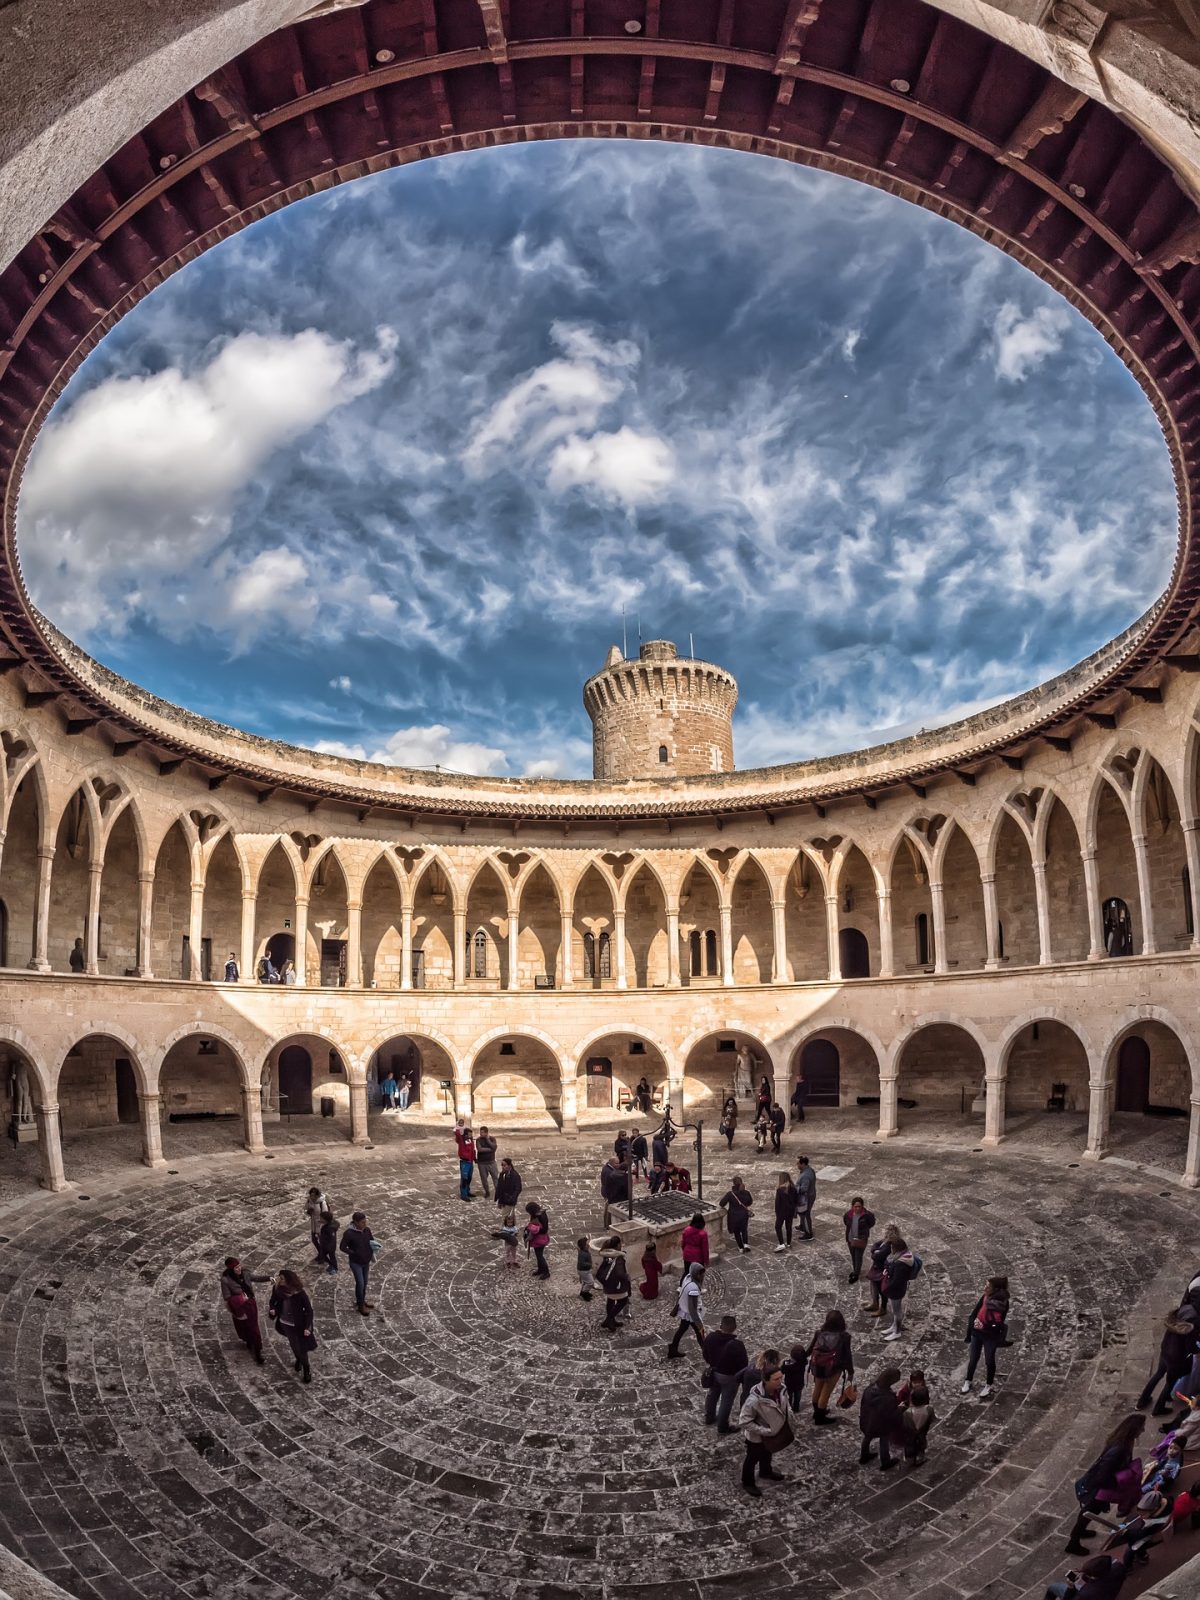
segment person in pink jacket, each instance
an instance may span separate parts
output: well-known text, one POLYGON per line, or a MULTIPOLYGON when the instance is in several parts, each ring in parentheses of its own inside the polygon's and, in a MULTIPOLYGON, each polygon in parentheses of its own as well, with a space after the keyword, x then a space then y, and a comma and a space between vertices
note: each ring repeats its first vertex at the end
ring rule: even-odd
POLYGON ((529 1249, 534 1252, 537 1262, 534 1275, 543 1280, 551 1275, 545 1259, 545 1250, 550 1240, 550 1229, 548 1216, 545 1210, 534 1202, 529 1202, 525 1208, 529 1220, 524 1230, 525 1240, 529 1249))
POLYGON ((703 1215, 698 1213, 693 1216, 690 1224, 684 1229, 681 1240, 681 1251, 685 1276, 687 1268, 694 1263, 704 1267, 708 1267, 710 1254, 709 1240, 703 1215))

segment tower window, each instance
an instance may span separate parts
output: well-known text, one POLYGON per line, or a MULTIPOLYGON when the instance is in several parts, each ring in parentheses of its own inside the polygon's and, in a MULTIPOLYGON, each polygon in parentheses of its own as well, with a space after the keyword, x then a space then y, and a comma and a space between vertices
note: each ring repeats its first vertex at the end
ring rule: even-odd
POLYGON ((660 744, 658 758, 661 765, 667 763, 669 758, 668 747, 660 744))

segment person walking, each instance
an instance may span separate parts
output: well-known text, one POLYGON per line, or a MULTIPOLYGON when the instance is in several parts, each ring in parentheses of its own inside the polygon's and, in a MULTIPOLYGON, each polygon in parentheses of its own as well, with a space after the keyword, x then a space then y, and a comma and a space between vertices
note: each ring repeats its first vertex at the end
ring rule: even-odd
POLYGON ((779 1173, 774 1199, 775 1219, 775 1229, 777 1238, 776 1253, 785 1251, 791 1247, 794 1220, 797 1213, 799 1202, 799 1194, 787 1171, 779 1173))
POLYGON ((801 1239, 813 1240, 812 1214, 815 1204, 817 1185, 816 1176, 810 1165, 808 1157, 802 1155, 797 1158, 797 1174, 796 1185, 799 1197, 797 1217, 801 1239))
POLYGON ((888 1308, 882 1293, 882 1282, 887 1261, 894 1243, 901 1236, 896 1224, 888 1223, 885 1228, 882 1238, 869 1246, 870 1267, 868 1273, 868 1278, 871 1288, 871 1301, 867 1311, 867 1315, 882 1316, 888 1308))
POLYGON ((750 1249, 748 1241, 748 1227, 752 1212, 753 1197, 740 1176, 735 1176, 728 1191, 719 1199, 719 1208, 725 1210, 727 1226, 740 1252, 748 1253, 750 1249))
POLYGON ((892 1242, 880 1287, 881 1295, 886 1299, 892 1320, 884 1335, 885 1341, 895 1341, 902 1337, 904 1302, 911 1279, 916 1276, 919 1269, 917 1257, 908 1247, 903 1238, 896 1238, 892 1242))
POLYGON ((611 1223, 611 1214, 614 1208, 621 1206, 627 1206, 630 1198, 630 1174, 618 1155, 614 1153, 607 1160, 600 1173, 599 1184, 604 1203, 603 1226, 607 1229, 611 1223))
POLYGON ((870 1446, 878 1438, 881 1471, 888 1471, 897 1464, 891 1455, 891 1444, 902 1444, 903 1430, 900 1406, 893 1387, 901 1378, 900 1368, 889 1367, 879 1374, 864 1391, 860 1404, 860 1428, 862 1435, 859 1463, 864 1466, 876 1457, 870 1446))
POLYGON ((366 1298, 370 1268, 374 1255, 373 1245, 374 1237, 368 1226, 365 1214, 359 1210, 353 1213, 351 1224, 344 1230, 339 1248, 341 1252, 347 1255, 354 1280, 356 1307, 360 1315, 368 1315, 373 1306, 366 1298))
POLYGON ((1141 1471, 1134 1463, 1134 1448, 1146 1425, 1146 1418, 1135 1412, 1128 1415, 1109 1432, 1099 1454, 1073 1486, 1079 1509, 1065 1552, 1075 1555, 1087 1555, 1088 1551, 1082 1541, 1090 1536, 1090 1518, 1101 1515, 1109 1504, 1120 1504, 1124 1498, 1131 1503, 1140 1487, 1141 1471))
POLYGON ((806 1120, 805 1115, 805 1109, 808 1099, 809 1087, 802 1072, 798 1076, 791 1097, 791 1104, 793 1120, 802 1123, 806 1120))
POLYGON ((700 1351, 710 1371, 710 1381, 706 1393, 705 1424, 716 1424, 718 1434, 725 1435, 735 1431, 730 1422, 733 1407, 749 1357, 744 1343, 737 1333, 736 1317, 730 1313, 722 1316, 718 1327, 705 1335, 700 1351))
POLYGON ((380 1089, 384 1110, 395 1110, 398 1090, 398 1084, 393 1071, 390 1069, 380 1085, 380 1089))
POLYGON ((309 1188, 305 1209, 310 1223, 310 1234, 317 1261, 321 1261, 320 1233, 324 1220, 333 1214, 325 1194, 316 1186, 309 1188))
POLYGON ((528 1202, 524 1208, 529 1219, 523 1230, 527 1248, 535 1254, 536 1264, 533 1275, 540 1279, 547 1279, 551 1275, 544 1255, 550 1241, 550 1227, 548 1213, 535 1202, 528 1202))
POLYGON ((229 983, 236 983, 240 981, 240 967, 235 952, 231 951, 224 967, 224 982, 229 983))
POLYGON ((830 1401, 840 1378, 850 1382, 854 1375, 852 1343, 843 1314, 835 1308, 827 1313, 820 1330, 815 1333, 806 1353, 813 1384, 812 1394, 813 1422, 819 1426, 828 1425, 838 1420, 828 1415, 830 1401))
POLYGON ((640 1263, 644 1275, 643 1280, 639 1286, 639 1292, 645 1300, 657 1299, 659 1294, 659 1283, 663 1268, 663 1264, 658 1256, 655 1240, 647 1240, 640 1263))
POLYGON ((710 1242, 703 1213, 695 1213, 688 1226, 684 1228, 681 1238, 681 1253, 685 1275, 688 1268, 695 1263, 707 1269, 710 1256, 710 1242))
POLYGON ((514 1211, 523 1186, 521 1177, 510 1158, 502 1158, 498 1175, 495 1185, 495 1203, 503 1211, 514 1211))
POLYGON ((782 1372, 777 1366, 755 1385, 741 1409, 739 1419, 746 1445, 741 1481, 744 1491, 757 1499, 762 1493, 755 1480, 756 1469, 759 1480, 782 1481, 786 1476, 774 1469, 774 1456, 794 1441, 794 1418, 784 1384, 782 1372))
POLYGON ((693 1262, 688 1268, 680 1289, 676 1308, 677 1326, 668 1350, 668 1359, 681 1358, 679 1346, 689 1328, 694 1332, 697 1342, 702 1348, 705 1335, 702 1289, 705 1269, 701 1264, 693 1262))
POLYGON ((1165 1415, 1170 1411, 1169 1399, 1175 1387, 1189 1372, 1196 1347, 1197 1337, 1195 1323, 1180 1317, 1178 1311, 1172 1311, 1165 1319, 1155 1370, 1146 1383, 1136 1404, 1139 1411, 1150 1407, 1159 1379, 1165 1379, 1162 1390, 1152 1409, 1152 1415, 1165 1415))
POLYGON ((613 1236, 606 1241, 602 1254, 598 1279, 604 1291, 606 1306, 605 1317, 600 1325, 603 1331, 617 1332, 618 1317, 627 1311, 631 1293, 631 1284, 624 1255, 619 1237, 613 1236))
POLYGON ((733 1147, 734 1136, 736 1132, 738 1116, 738 1107, 736 1099, 731 1095, 725 1099, 719 1126, 719 1133, 726 1138, 727 1148, 731 1151, 733 1147))
POLYGON ((406 1111, 409 1106, 413 1090, 413 1080, 410 1072, 403 1073, 399 1082, 398 1097, 398 1106, 401 1111, 406 1111))
POLYGON ((925 1461, 927 1436, 937 1418, 927 1387, 922 1383, 910 1385, 901 1416, 904 1455, 906 1464, 914 1467, 922 1465, 925 1461))
POLYGON ((843 1216, 847 1245, 852 1268, 847 1282, 853 1284, 859 1281, 865 1253, 868 1246, 870 1233, 875 1224, 875 1215, 866 1209, 862 1196, 854 1196, 849 1209, 843 1216))
POLYGON ((590 1302, 596 1281, 593 1272, 595 1264, 593 1254, 586 1236, 581 1236, 577 1241, 577 1258, 576 1267, 580 1285, 579 1297, 586 1302, 590 1302))
POLYGON ((323 1217, 317 1243, 317 1264, 325 1263, 328 1275, 336 1275, 338 1271, 337 1256, 337 1236, 338 1222, 331 1213, 323 1217))
POLYGON ((456 1126, 454 1134, 459 1162, 459 1198, 465 1202, 473 1201, 474 1196, 471 1191, 471 1186, 476 1158, 476 1148, 470 1125, 465 1123, 461 1126, 456 1126))
POLYGON ((961 1393, 965 1395, 971 1392, 973 1379, 982 1354, 985 1361, 985 1383, 980 1392, 981 1399, 991 1397, 996 1379, 996 1352, 1007 1340, 1007 1320, 1010 1304, 1007 1276, 994 1276, 987 1280, 984 1290, 968 1318, 965 1341, 970 1347, 970 1355, 961 1393))
POLYGON ((772 1152, 776 1154, 780 1153, 782 1136, 786 1129, 787 1123, 786 1114, 777 1102, 773 1102, 769 1112, 772 1152))
POLYGON ((299 1371, 305 1384, 311 1383, 309 1356, 318 1346, 313 1330, 313 1308, 299 1275, 290 1269, 279 1272, 270 1300, 269 1315, 274 1323, 276 1332, 286 1337, 293 1352, 295 1370, 299 1371))
POLYGON ((250 1279, 244 1272, 239 1258, 226 1257, 220 1280, 220 1287, 224 1303, 231 1316, 237 1336, 249 1349, 257 1364, 264 1364, 262 1338, 256 1299, 250 1279))
POLYGON ((649 1147, 645 1136, 637 1127, 633 1127, 630 1132, 629 1149, 629 1163, 631 1176, 635 1182, 648 1177, 648 1161, 649 1147))
POLYGON ((498 1180, 496 1164, 497 1140, 490 1135, 486 1126, 481 1126, 479 1135, 475 1139, 476 1161, 476 1170, 479 1177, 483 1194, 485 1198, 494 1193, 498 1180))
POLYGON ((760 1080, 760 1084, 756 1095, 755 1112, 756 1121, 765 1114, 769 1118, 770 1108, 773 1100, 773 1096, 769 1079, 764 1075, 760 1080))

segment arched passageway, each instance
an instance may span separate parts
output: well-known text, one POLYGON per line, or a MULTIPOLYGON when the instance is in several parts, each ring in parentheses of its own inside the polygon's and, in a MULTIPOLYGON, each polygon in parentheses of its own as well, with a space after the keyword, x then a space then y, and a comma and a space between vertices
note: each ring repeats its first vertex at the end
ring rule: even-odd
POLYGON ((251 1142, 243 1087, 244 1077, 242 1063, 226 1041, 198 1030, 177 1041, 167 1052, 160 1069, 159 1084, 163 1150, 167 1156, 182 1156, 203 1149, 236 1148, 251 1142))
POLYGON ((1040 948, 1035 877, 1029 838, 1009 811, 1005 810, 1001 817, 995 840, 994 857, 994 876, 997 925, 994 933, 997 964, 1004 966, 1034 966, 1040 961, 1040 948))
POLYGON ((258 874, 255 907, 255 971, 265 955, 278 973, 282 973, 286 960, 293 960, 301 982, 307 982, 312 976, 312 966, 302 969, 297 958, 296 932, 297 886, 292 860, 280 842, 275 842, 265 858, 258 874))
POLYGON ((897 1063, 901 1127, 925 1120, 950 1123, 974 1117, 982 1124, 985 1064, 980 1046, 967 1030, 955 1024, 937 1022, 920 1028, 903 1044, 897 1063))
POLYGON ((588 867, 576 887, 573 899, 572 930, 572 968, 575 983, 580 986, 598 988, 614 986, 617 971, 613 942, 615 927, 615 910, 611 888, 594 864, 588 867))
POLYGON ((1056 961, 1079 961, 1088 958, 1091 943, 1090 918, 1086 877, 1083 862, 1079 832, 1070 813, 1061 801, 1050 801, 1051 807, 1044 838, 1044 855, 1051 958, 1056 961))
POLYGON ((877 887, 874 872, 859 846, 851 846, 842 861, 837 880, 839 969, 842 979, 850 980, 868 977, 880 971, 880 953, 877 887))
POLYGON ((345 872, 334 850, 330 849, 321 856, 313 870, 309 885, 305 970, 323 988, 336 988, 359 985, 362 973, 351 970, 349 935, 348 887, 345 872))
POLYGON ((262 1119, 266 1125, 296 1117, 347 1117, 349 1113, 349 1084, 347 1064, 338 1048, 322 1035, 300 1033, 288 1036, 276 1043, 268 1054, 259 1084, 262 1119))
POLYGON ((792 982, 821 981, 829 976, 828 937, 823 885, 817 868, 810 856, 802 850, 790 871, 785 884, 784 909, 787 978, 792 982))
POLYGON ((474 1125, 494 1123, 503 1126, 506 1119, 517 1120, 524 1126, 559 1126, 561 1121, 562 1098, 560 1065, 552 1050, 539 1039, 515 1032, 482 1047, 472 1065, 472 1096, 474 1125))
POLYGON ((792 1051, 786 1095, 789 1107, 798 1081, 803 1078, 806 1088, 805 1112, 842 1107, 853 1107, 861 1103, 874 1105, 879 1099, 879 1064, 872 1046, 860 1035, 847 1028, 833 1027, 808 1036, 792 1051))
POLYGON ((0 902, 4 904, 6 936, 2 965, 15 968, 28 967, 34 959, 39 863, 38 851, 41 840, 41 798, 35 773, 27 772, 18 785, 9 805, 5 836, 0 852, 0 902))
POLYGON ((1142 758, 1148 764, 1141 796, 1140 826, 1145 842, 1146 873, 1153 918, 1155 947, 1161 952, 1188 949, 1192 940, 1192 903, 1190 877, 1178 802, 1173 788, 1161 765, 1147 755, 1142 758))
POLYGON ((670 949, 665 894, 650 867, 643 863, 634 872, 626 887, 624 900, 625 914, 626 969, 629 986, 640 989, 666 987, 670 977, 670 949))
POLYGON ((890 874, 891 900, 895 970, 897 974, 933 971, 937 957, 933 908, 928 865, 917 843, 906 834, 897 844, 890 874))
MULTIPOLYGON (((690 1112, 700 1110, 719 1110, 727 1096, 734 1095, 745 1110, 757 1092, 761 1080, 765 1077, 772 1091, 777 1097, 784 1086, 776 1083, 773 1063, 769 1049, 760 1039, 737 1029, 713 1032, 691 1046, 683 1065, 683 1086, 684 1108, 690 1112)), ((672 1107, 677 1121, 680 1117, 680 1107, 672 1107)))
POLYGON ((509 975, 509 924, 507 890, 498 870, 491 861, 485 861, 477 872, 468 892, 466 911, 465 977, 469 983, 486 988, 507 988, 509 975))
POLYGON ((1073 1029, 1054 1019, 1038 1019, 1022 1028, 1010 1045, 1004 1065, 1004 1131, 1015 1132, 1014 1124, 1037 1114, 1051 1114, 1062 1121, 1060 1140, 1065 1149, 1082 1147, 1090 1098, 1090 1065, 1086 1047, 1073 1029))
POLYGON ((681 972, 683 984, 692 986, 718 984, 722 977, 721 944, 721 918, 717 891, 709 871, 697 863, 688 872, 683 881, 679 900, 682 953, 681 972))
POLYGON ((151 931, 151 967, 155 976, 162 979, 187 979, 190 975, 188 963, 188 947, 192 885, 191 846, 182 822, 176 822, 160 843, 154 865, 151 931))
POLYGON ((108 1035, 90 1034, 77 1041, 64 1058, 58 1081, 60 1116, 64 1136, 90 1129, 111 1128, 124 1124, 136 1125, 139 1121, 138 1080, 128 1048, 108 1035))
MULTIPOLYGON (((231 957, 241 963, 242 896, 243 886, 241 866, 231 833, 225 832, 217 842, 208 858, 204 882, 202 963, 208 970, 201 973, 215 981, 223 981, 226 964, 231 957)), ((248 978, 254 974, 241 974, 248 978)))
POLYGON ((444 1047, 418 1034, 397 1034, 378 1047, 372 1056, 368 1070, 368 1100, 372 1110, 384 1110, 385 1098, 381 1088, 390 1074, 395 1078, 398 1091, 406 1076, 412 1084, 407 1107, 401 1111, 397 1094, 396 1111, 406 1117, 414 1117, 419 1113, 454 1116, 454 1064, 444 1047))
POLYGON ((1110 1121, 1102 1140, 1108 1153, 1118 1153, 1170 1169, 1182 1168, 1187 1157, 1189 1128, 1192 1117, 1193 1073, 1186 1046, 1173 1027, 1158 1018, 1144 1018, 1124 1029, 1110 1045, 1106 1060, 1106 1110, 1110 1121))
POLYGON ((615 1110, 636 1111, 635 1092, 643 1077, 651 1088, 652 1118, 658 1119, 668 1095, 668 1066, 661 1053, 655 1045, 633 1032, 615 1032, 589 1044, 578 1059, 576 1096, 579 1122, 587 1121, 589 1115, 598 1120, 609 1118, 615 1110))
POLYGON ((362 980, 365 987, 380 989, 400 989, 403 957, 403 935, 400 885, 392 863, 395 857, 381 857, 373 865, 363 884, 361 914, 361 944, 362 980))
POLYGON ((1102 915, 1104 954, 1115 957, 1141 952, 1143 934, 1139 898, 1139 882, 1129 816, 1124 803, 1110 782, 1102 781, 1100 787, 1095 820, 1097 882, 1102 915))

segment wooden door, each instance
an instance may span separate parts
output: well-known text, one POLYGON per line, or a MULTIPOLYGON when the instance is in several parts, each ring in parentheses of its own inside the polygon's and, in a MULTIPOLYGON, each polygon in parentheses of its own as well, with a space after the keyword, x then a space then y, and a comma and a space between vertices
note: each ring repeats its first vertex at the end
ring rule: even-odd
POLYGON ((613 1103, 612 1066, 610 1058, 590 1057, 585 1064, 587 1090, 586 1103, 589 1108, 611 1108, 613 1103))
POLYGON ((312 1064, 308 1051, 300 1046, 289 1046, 281 1052, 278 1068, 279 1094, 285 1098, 288 1114, 312 1114, 313 1108, 312 1085, 312 1064))
POLYGON ((1141 1037, 1135 1035, 1125 1040, 1120 1048, 1118 1059, 1116 1111, 1144 1113, 1149 1104, 1150 1068, 1150 1053, 1148 1045, 1141 1037))

